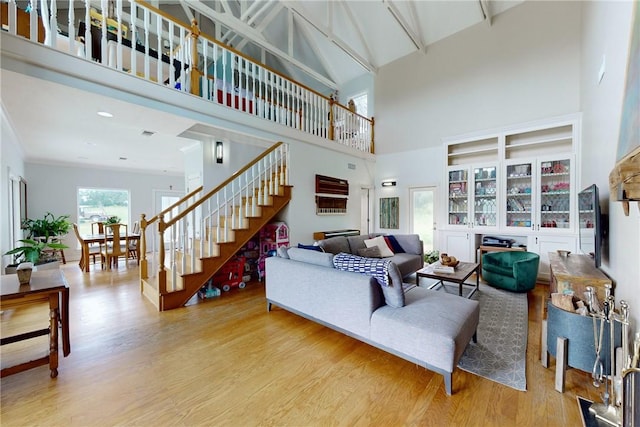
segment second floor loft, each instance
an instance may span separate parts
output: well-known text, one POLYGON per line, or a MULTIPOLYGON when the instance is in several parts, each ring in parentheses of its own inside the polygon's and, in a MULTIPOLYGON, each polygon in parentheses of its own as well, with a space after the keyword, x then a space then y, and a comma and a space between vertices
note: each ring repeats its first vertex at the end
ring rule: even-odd
POLYGON ((200 111, 224 109, 223 115, 241 117, 236 122, 251 123, 250 127, 274 129, 273 124, 296 139, 308 139, 344 151, 369 155, 374 152, 374 121, 335 101, 330 97, 297 82, 202 33, 195 21, 189 24, 176 20, 144 1, 86 1, 82 3, 63 0, 44 0, 36 2, 2 1, 3 56, 10 56, 43 68, 71 74, 80 79, 101 75, 109 77, 94 81, 127 93, 128 87, 119 85, 121 75, 127 75, 129 84, 153 91, 155 99, 181 99, 188 103, 197 98, 200 111), (144 80, 144 84, 131 83, 131 76, 144 80), (22 43, 26 38, 33 47, 25 49, 22 43))

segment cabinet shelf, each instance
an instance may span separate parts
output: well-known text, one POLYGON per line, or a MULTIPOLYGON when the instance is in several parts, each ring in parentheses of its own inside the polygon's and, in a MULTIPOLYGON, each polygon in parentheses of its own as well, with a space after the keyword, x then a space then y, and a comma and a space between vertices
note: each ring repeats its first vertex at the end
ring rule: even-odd
POLYGON ((563 190, 561 191, 555 191, 545 192, 541 193, 542 196, 546 196, 563 195, 569 195, 570 193, 571 192, 567 190, 563 190))
POLYGON ((566 176, 566 177, 570 176, 570 172, 562 172, 560 173, 549 173, 541 174, 541 177, 548 177, 550 178, 555 177, 566 176))
POLYGON ((570 212, 571 211, 563 210, 554 210, 552 211, 541 211, 541 214, 545 215, 552 214, 569 214, 570 212))
POLYGON ((533 211, 529 210, 507 210, 506 212, 509 214, 529 214, 533 211))
POLYGON ((514 193, 512 194, 507 194, 507 198, 510 198, 515 197, 513 198, 522 197, 526 197, 530 198, 531 197, 531 193, 514 193))
POLYGON ((519 175, 515 176, 508 176, 507 178, 508 180, 525 179, 531 179, 532 177, 532 175, 519 175))

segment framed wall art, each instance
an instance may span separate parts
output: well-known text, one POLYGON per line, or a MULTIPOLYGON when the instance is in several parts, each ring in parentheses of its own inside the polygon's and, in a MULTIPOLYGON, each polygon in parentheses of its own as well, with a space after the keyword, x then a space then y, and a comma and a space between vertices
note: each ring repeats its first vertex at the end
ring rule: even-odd
POLYGON ((380 198, 380 228, 385 229, 399 229, 399 197, 393 197, 389 198, 380 198))

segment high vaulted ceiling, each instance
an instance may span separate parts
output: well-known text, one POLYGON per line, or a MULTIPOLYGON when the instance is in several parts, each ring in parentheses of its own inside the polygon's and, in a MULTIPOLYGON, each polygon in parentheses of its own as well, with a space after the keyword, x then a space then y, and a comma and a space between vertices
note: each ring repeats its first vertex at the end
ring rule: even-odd
POLYGON ((376 73, 377 69, 397 59, 417 51, 428 53, 428 45, 482 21, 491 26, 492 17, 523 1, 463 0, 436 1, 432 0, 301 0, 297 1, 265 0, 224 0, 212 1, 188 0, 180 2, 159 1, 158 6, 175 16, 188 21, 195 18, 199 22, 204 32, 256 59, 261 60, 299 81, 327 91, 337 90, 350 81, 367 73, 376 73))
MULTIPOLYGON (((363 74, 376 73, 377 69, 403 56, 419 51, 428 56, 430 44, 473 25, 492 25, 490 18, 522 1, 464 0, 435 1, 375 0, 295 1, 261 0, 172 1, 160 0, 149 3, 184 21, 198 19, 204 33, 230 44, 245 53, 311 87, 328 94, 363 74)), ((184 168, 180 149, 194 142, 178 136, 194 125, 194 121, 168 115, 147 107, 119 102, 106 96, 61 86, 55 83, 3 70, 0 81, 3 104, 28 161, 61 163, 81 166, 181 174, 184 168), (118 117, 108 121, 94 113, 100 109, 120 112, 118 117), (151 136, 142 132, 146 130, 157 132, 151 136), (91 133, 86 129, 100 129, 91 133), (25 96, 25 87, 31 95, 25 96)), ((59 10, 66 2, 57 1, 59 10)))

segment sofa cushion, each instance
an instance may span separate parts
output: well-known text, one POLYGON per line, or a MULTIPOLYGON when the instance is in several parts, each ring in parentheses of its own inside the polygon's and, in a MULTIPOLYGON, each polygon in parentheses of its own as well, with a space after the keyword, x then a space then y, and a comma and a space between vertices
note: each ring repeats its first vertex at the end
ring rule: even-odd
POLYGON ((420 239, 419 235, 415 234, 398 234, 394 236, 398 243, 403 249, 405 252, 415 254, 423 255, 423 243, 420 239))
POLYGON ((347 237, 343 236, 338 236, 318 241, 318 244, 325 252, 335 254, 342 253, 340 252, 350 253, 350 249, 347 237))
POLYGON ((395 307, 402 307, 404 304, 404 294, 402 286, 402 277, 396 265, 388 259, 378 259, 362 257, 345 253, 340 253, 334 257, 333 262, 336 269, 370 275, 374 277, 380 285, 385 298, 386 304, 395 307))
POLYGON ((380 249, 376 246, 368 248, 362 248, 357 250, 356 253, 358 256, 372 258, 382 258, 380 251, 380 249))
POLYGON ((299 261, 321 266, 329 267, 333 268, 333 259, 334 255, 330 253, 321 252, 317 251, 298 248, 290 248, 287 252, 290 259, 292 260, 299 261))
POLYGON ((363 240, 367 248, 371 247, 376 246, 380 249, 381 257, 390 257, 394 255, 394 254, 389 247, 386 242, 383 236, 379 236, 372 239, 363 240))
POLYGON ((382 306, 373 313, 371 319, 371 339, 375 342, 448 372, 452 372, 463 352, 477 328, 479 320, 479 302, 443 292, 417 287, 406 292, 406 305, 401 308, 382 306))
POLYGON ((353 254, 357 254, 359 249, 365 249, 366 247, 364 241, 370 239, 370 236, 365 234, 366 235, 351 236, 347 237, 348 242, 349 244, 350 250, 349 252, 353 254))
POLYGON ((422 256, 414 254, 406 253, 398 253, 389 259, 397 265, 403 278, 408 275, 424 267, 424 262, 422 256))

